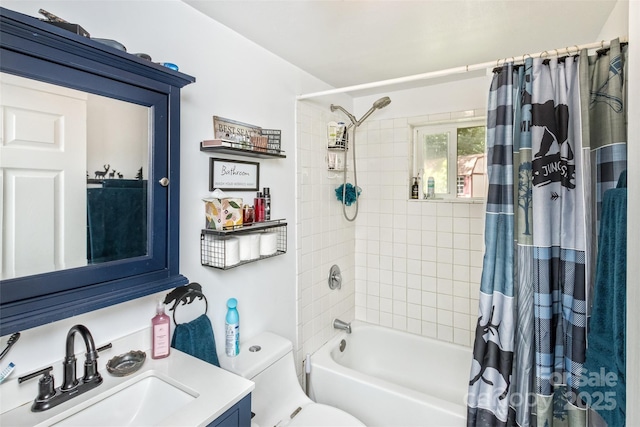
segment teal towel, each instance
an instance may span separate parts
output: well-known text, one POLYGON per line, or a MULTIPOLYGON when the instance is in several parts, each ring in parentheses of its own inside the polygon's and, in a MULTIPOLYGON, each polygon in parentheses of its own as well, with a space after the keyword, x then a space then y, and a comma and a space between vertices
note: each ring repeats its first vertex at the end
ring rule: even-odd
POLYGON ((89 263, 97 263, 145 255, 147 254, 147 194, 146 181, 133 181, 133 185, 125 186, 133 180, 106 180, 103 188, 87 188, 87 250, 89 263))
POLYGON ((216 350, 215 340, 211 323, 205 313, 193 321, 176 326, 172 339, 171 347, 214 365, 220 366, 216 350))
POLYGON ((585 367, 586 383, 581 389, 581 394, 586 393, 590 397, 585 401, 601 415, 610 427, 621 427, 625 425, 626 402, 626 362, 625 358, 626 346, 626 254, 627 194, 626 183, 626 173, 622 173, 618 183, 618 188, 608 190, 604 193, 600 229, 592 314, 589 325, 585 367))

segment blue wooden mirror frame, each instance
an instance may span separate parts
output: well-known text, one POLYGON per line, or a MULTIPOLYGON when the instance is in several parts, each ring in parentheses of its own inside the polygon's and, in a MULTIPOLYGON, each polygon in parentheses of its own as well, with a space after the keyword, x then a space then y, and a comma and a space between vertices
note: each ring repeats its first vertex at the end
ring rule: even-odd
POLYGON ((148 229, 148 255, 70 269, 0 281, 0 335, 5 335, 144 296, 188 283, 187 279, 178 273, 179 218, 180 88, 194 82, 195 78, 101 44, 25 15, 0 7, 0 71, 151 107, 153 120, 152 163, 149 168, 148 229), (169 178, 170 184, 165 188, 158 181, 164 177, 169 178))

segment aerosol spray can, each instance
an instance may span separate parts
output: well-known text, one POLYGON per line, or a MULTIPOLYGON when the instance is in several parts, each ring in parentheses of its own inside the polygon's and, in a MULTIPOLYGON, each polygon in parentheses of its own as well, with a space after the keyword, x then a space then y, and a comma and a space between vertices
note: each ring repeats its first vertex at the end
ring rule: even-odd
POLYGON ((264 187, 263 189, 264 205, 264 220, 268 222, 271 218, 271 203, 270 188, 268 187, 264 187))
POLYGON ((227 300, 227 306, 228 310, 225 319, 225 328, 226 332, 225 343, 225 354, 230 357, 237 356, 239 353, 240 342, 239 321, 239 315, 237 309, 237 301, 234 297, 227 300))
POLYGON ((427 198, 435 198, 435 182, 433 177, 428 177, 427 192, 427 198))

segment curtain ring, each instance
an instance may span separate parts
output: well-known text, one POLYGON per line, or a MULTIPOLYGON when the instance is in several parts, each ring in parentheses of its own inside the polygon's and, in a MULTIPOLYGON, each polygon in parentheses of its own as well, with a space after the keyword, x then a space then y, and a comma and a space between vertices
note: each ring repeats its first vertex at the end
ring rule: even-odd
POLYGON ((522 56, 524 62, 526 60, 527 56, 530 58, 531 58, 533 57, 529 54, 527 53, 522 56))
POLYGON ((545 55, 548 56, 548 52, 546 50, 542 52, 541 52, 539 56, 540 59, 544 57, 545 55))

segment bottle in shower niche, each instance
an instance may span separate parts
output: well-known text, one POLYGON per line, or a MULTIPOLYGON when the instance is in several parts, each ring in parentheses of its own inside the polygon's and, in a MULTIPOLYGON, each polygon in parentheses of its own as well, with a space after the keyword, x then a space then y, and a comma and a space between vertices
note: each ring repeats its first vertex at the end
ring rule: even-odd
POLYGON ((264 205, 264 220, 268 222, 271 218, 271 201, 270 188, 268 187, 264 187, 263 189, 264 205))
POLYGON ((345 148, 346 146, 346 126, 344 122, 338 122, 337 130, 336 135, 336 146, 341 148, 345 148))
POLYGON ((412 178, 414 179, 411 189, 411 199, 418 199, 419 197, 419 185, 416 177, 412 178))
POLYGON ((232 357, 239 354, 240 346, 239 321, 239 315, 237 309, 237 300, 234 298, 230 298, 227 302, 227 308, 228 308, 225 320, 225 329, 226 333, 225 346, 225 352, 227 356, 232 357))
POLYGON ((327 139, 328 147, 335 147, 337 142, 338 123, 334 121, 332 121, 327 124, 327 139))
POLYGON ((152 353, 151 357, 154 359, 160 359, 169 356, 170 352, 170 318, 165 314, 163 300, 158 300, 156 311, 156 315, 152 319, 152 353))
POLYGON ((264 204, 265 200, 262 192, 258 192, 254 200, 254 222, 263 222, 265 219, 265 206, 264 204))

